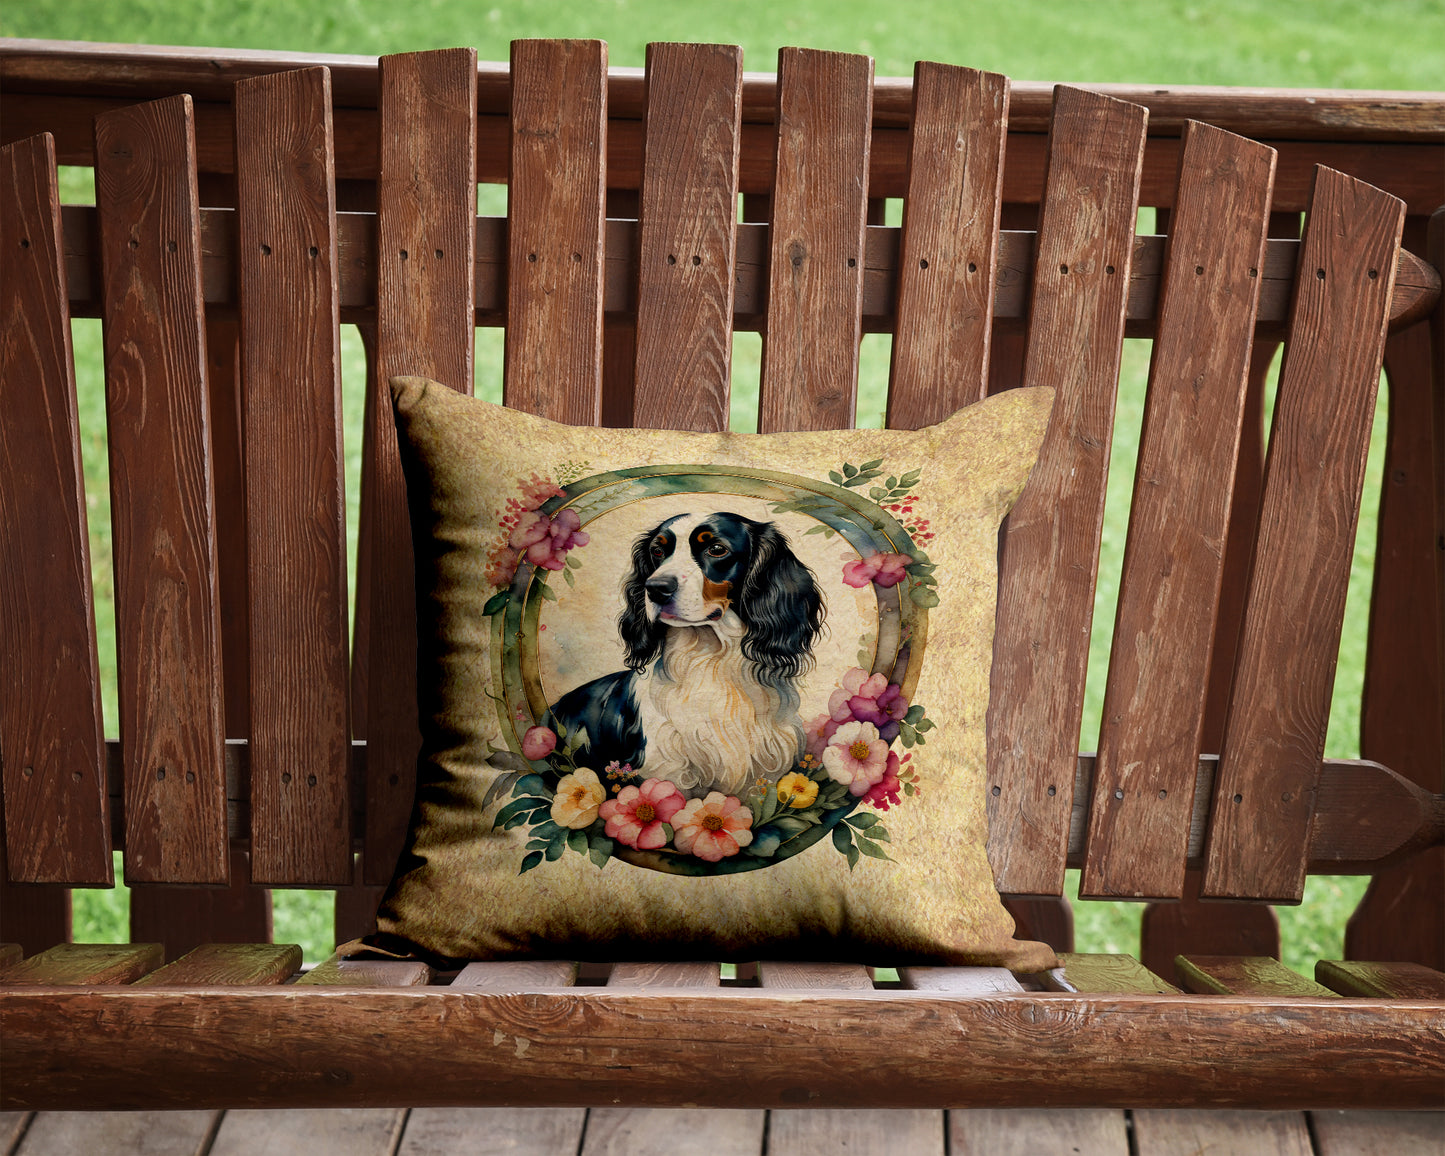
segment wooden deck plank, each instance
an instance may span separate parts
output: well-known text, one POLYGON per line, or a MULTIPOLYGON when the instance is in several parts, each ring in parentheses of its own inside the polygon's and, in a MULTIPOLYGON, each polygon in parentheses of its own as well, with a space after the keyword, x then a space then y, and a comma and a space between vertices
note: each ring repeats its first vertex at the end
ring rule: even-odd
POLYGON ((605 195, 607 132, 606 78, 607 49, 601 40, 517 40, 511 47, 511 141, 508 191, 507 278, 504 403, 555 421, 596 426, 601 413, 605 195))
POLYGON ((1354 179, 1320 168, 1301 252, 1301 269, 1273 419, 1256 549, 1218 775, 1202 895, 1207 898, 1243 898, 1296 904, 1302 896, 1308 855, 1307 844, 1323 747, 1386 327, 1385 321, 1404 216, 1404 203, 1354 179))
POLYGON ((381 125, 377 226, 377 332, 374 364, 367 391, 362 508, 368 512, 367 758, 364 883, 389 884, 406 837, 416 786, 416 763, 421 741, 417 720, 416 598, 408 505, 388 382, 395 375, 427 376, 465 394, 472 393, 476 182, 476 50, 461 48, 381 57, 379 72, 381 125))
POLYGON ((524 991, 537 987, 571 987, 577 979, 578 963, 570 961, 521 960, 517 961, 475 962, 465 966, 452 981, 451 987, 475 987, 496 990, 510 989, 524 991))
POLYGON ((301 968, 302 952, 298 944, 256 944, 205 944, 136 981, 137 986, 187 986, 267 984, 283 982, 301 968))
POLYGON ((914 1109, 812 1109, 808 1110, 774 1110, 768 1115, 767 1156, 815 1156, 820 1153, 847 1153, 852 1156, 945 1156, 945 1114, 938 1110, 914 1109))
POLYGON ((1164 1110, 1135 1110, 1132 1115, 1136 1156, 1177 1156, 1182 1153, 1229 1153, 1233 1156, 1313 1156, 1305 1114, 1301 1112, 1241 1112, 1168 1109, 1164 1110))
POLYGON ((188 95, 107 113, 97 120, 95 185, 102 248, 107 429, 112 505, 119 716, 125 776, 126 881, 221 884, 229 881, 224 754, 225 729, 217 557, 193 115, 188 95))
POLYGON ((646 52, 647 107, 638 229, 636 346, 632 422, 636 427, 718 431, 728 427, 737 214, 737 181, 743 50, 734 46, 650 44, 646 52))
POLYGON ((758 979, 761 987, 779 989, 845 991, 873 991, 873 980, 863 965, 788 961, 765 961, 758 963, 758 979))
POLYGON ((0 148, 0 249, 5 255, 5 276, 0 281, 0 407, 6 418, 0 425, 0 653, 24 675, 0 700, 0 748, 4 749, 5 844, 10 878, 17 882, 113 885, 113 877, 89 546, 54 146, 48 134, 0 148))
POLYGON ((296 981, 298 985, 325 986, 389 987, 416 987, 428 985, 432 977, 432 969, 424 963, 417 961, 345 959, 333 956, 304 974, 296 981))
POLYGON ((715 987, 721 985, 719 964, 700 962, 668 963, 620 962, 613 965, 606 986, 627 988, 656 987, 715 987))
MULTIPOLYGON (((579 1151, 587 1114, 584 1108, 547 1109, 543 1108, 418 1108, 409 1113, 396 1156, 480 1156, 492 1153, 514 1156, 572 1156, 579 1151)), ((634 1150, 629 1156, 643 1156, 634 1150)))
POLYGON ((345 514, 338 351, 337 260, 330 85, 325 69, 275 74, 239 82, 235 99, 238 204, 238 239, 251 644, 251 867, 254 881, 278 884, 345 884, 351 881, 349 681, 345 514))
POLYGON ((758 432, 851 428, 854 423, 864 270, 873 62, 868 56, 787 48, 779 51, 776 182, 772 193, 767 310, 759 399, 758 432))
POLYGON ((382 1108, 363 1109, 275 1110, 230 1110, 225 1114, 208 1156, 288 1156, 293 1153, 309 1156, 392 1156, 406 1119, 405 1110, 382 1108))
POLYGON ((579 1156, 757 1156, 764 1151, 764 1135, 769 1113, 760 1110, 683 1108, 625 1109, 601 1107, 591 1109, 587 1114, 585 1137, 579 1156))
POLYGON ((1065 953, 1060 955, 1067 987, 1060 989, 1088 993, 1177 993, 1180 989, 1147 969, 1135 958, 1126 954, 1065 953))
POLYGON ((105 1153, 109 1156, 206 1156, 207 1149, 223 1114, 219 1111, 168 1111, 100 1112, 67 1111, 37 1113, 14 1156, 75 1156, 92 1153, 105 1153))
POLYGON ((0 1112, 0 1152, 7 1156, 13 1156, 18 1143, 34 1117, 34 1113, 24 1112, 7 1112, 0 1112))
POLYGON ((1188 830, 1205 714, 1211 643, 1223 577, 1224 550, 1247 392, 1251 345, 1268 222, 1275 150, 1205 125, 1191 124, 1186 130, 1180 164, 1179 193, 1171 219, 1160 305, 1098 745, 1088 848, 1080 889, 1081 898, 1178 898, 1183 896, 1188 830))
POLYGON ((1387 1112, 1340 1110, 1316 1110, 1309 1113, 1317 1156, 1445 1156, 1445 1112, 1387 1112))
POLYGON ((1340 994, 1399 999, 1426 999, 1445 1000, 1445 974, 1420 964, 1405 962, 1372 962, 1319 960, 1315 967, 1316 980, 1340 994))
POLYGON ((1261 957, 1180 955, 1176 960, 1176 969, 1185 990, 1199 993, 1331 996, 1333 992, 1286 967, 1275 958, 1261 957))
POLYGON ((167 958, 172 960, 206 943, 267 943, 273 938, 272 901, 269 889, 251 884, 249 856, 243 848, 233 845, 229 849, 231 861, 231 881, 228 887, 178 887, 166 884, 130 884, 130 939, 134 942, 163 942, 167 958))
POLYGON ((1045 1153, 1067 1153, 1071 1156, 1130 1156, 1127 1122, 1123 1110, 1083 1109, 956 1109, 948 1113, 951 1156, 1041 1156, 1045 1153))
POLYGON ((941 420, 959 408, 986 396, 997 266, 1003 167, 1010 83, 1003 75, 919 61, 914 67, 912 131, 910 135, 909 171, 898 262, 898 322, 893 344, 887 422, 889 428, 918 428, 941 420))
POLYGON ((986 967, 920 967, 900 967, 899 974, 903 987, 912 990, 985 995, 998 992, 1016 992, 1025 990, 1007 969, 986 967))
POLYGON ((1023 383, 1056 388, 1052 419, 1027 488, 1009 516, 1003 548, 992 685, 1008 691, 991 695, 988 714, 989 745, 987 773, 990 859, 1000 891, 1039 895, 1062 892, 1098 557, 1147 115, 1146 109, 1062 85, 1056 90, 1046 193, 1040 212, 1023 383))
POLYGON ((162 944, 79 944, 69 943, 55 946, 0 971, 0 985, 68 985, 129 984, 164 963, 162 944))

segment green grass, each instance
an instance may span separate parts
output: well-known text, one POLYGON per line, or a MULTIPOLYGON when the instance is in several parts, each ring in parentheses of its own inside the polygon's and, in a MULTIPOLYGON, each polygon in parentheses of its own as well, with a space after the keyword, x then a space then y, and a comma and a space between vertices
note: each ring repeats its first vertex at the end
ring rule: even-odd
MULTIPOLYGON (((1066 5, 1047 0, 1014 0, 1009 5, 927 0, 900 7, 844 0, 735 0, 731 3, 683 5, 656 0, 534 0, 518 2, 347 0, 299 5, 293 0, 108 0, 31 0, 0 10, 0 34, 10 36, 371 54, 469 44, 485 59, 506 60, 510 39, 533 36, 599 37, 608 41, 611 64, 641 66, 648 40, 709 40, 743 44, 748 68, 771 71, 780 46, 793 44, 871 53, 879 75, 908 75, 917 56, 1002 71, 1019 80, 1421 89, 1438 87, 1445 72, 1445 0, 1284 0, 1265 6, 1249 0, 1124 0, 1066 5)), ((73 331, 108 735, 117 733, 108 488, 100 324, 77 319, 73 331)), ((1136 445, 1132 433, 1114 442, 1081 745, 1091 749, 1097 729, 1136 445)), ((1355 756, 1375 521, 1368 497, 1357 546, 1326 753, 1333 757, 1355 756)), ((1364 879, 1314 878, 1299 908, 1280 909, 1284 960, 1309 973, 1314 959, 1341 953, 1344 922, 1363 890, 1364 879)), ((329 892, 274 892, 276 939, 302 943, 308 959, 324 957, 331 945, 329 892)), ((345 328, 342 343, 349 532, 354 555, 364 359, 354 328, 345 328)), ((1083 902, 1075 904, 1079 950, 1138 951, 1139 905, 1083 902)), ((127 939, 128 897, 123 885, 112 891, 75 891, 75 932, 77 940, 114 941, 127 939)), ((862 343, 858 424, 879 426, 886 395, 889 338, 871 335, 862 343)), ((734 354, 733 428, 754 429, 761 342, 757 334, 738 334, 734 354)), ((1127 342, 1117 410, 1120 430, 1136 431, 1142 406, 1149 343, 1127 342)), ((480 330, 477 336, 477 393, 499 401, 502 349, 500 331, 480 330)), ((72 203, 92 200, 88 170, 62 172, 62 197, 72 203)), ((1370 459, 1367 494, 1378 493, 1383 445, 1383 400, 1370 459)), ((482 212, 502 212, 500 190, 483 188, 482 212)), ((1069 872, 1068 892, 1077 900, 1077 872, 1069 872)))

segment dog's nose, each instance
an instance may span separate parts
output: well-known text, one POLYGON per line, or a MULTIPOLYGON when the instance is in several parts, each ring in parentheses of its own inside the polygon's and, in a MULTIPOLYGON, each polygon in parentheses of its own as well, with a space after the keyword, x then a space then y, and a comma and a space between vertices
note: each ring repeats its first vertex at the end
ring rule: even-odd
POLYGON ((676 577, 666 576, 652 576, 645 581, 645 586, 648 598, 657 605, 664 605, 672 600, 676 592, 678 584, 676 577))

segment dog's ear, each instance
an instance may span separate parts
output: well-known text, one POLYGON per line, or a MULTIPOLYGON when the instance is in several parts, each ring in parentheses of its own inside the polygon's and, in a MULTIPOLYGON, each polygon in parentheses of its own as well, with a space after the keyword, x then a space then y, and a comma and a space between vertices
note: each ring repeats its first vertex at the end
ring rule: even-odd
POLYGON ((649 619, 646 608, 645 580, 655 570, 650 553, 650 543, 656 534, 655 530, 639 536, 633 544, 630 570, 623 586, 624 606, 618 620, 619 633, 626 650, 626 666, 639 673, 660 653, 667 627, 649 619))
POLYGON ((822 599, 810 570, 795 557, 784 536, 772 523, 752 523, 753 548, 749 568, 733 606, 749 632, 742 644, 743 654, 757 666, 762 680, 776 687, 785 684, 813 667, 812 646, 822 628, 824 615, 822 599))

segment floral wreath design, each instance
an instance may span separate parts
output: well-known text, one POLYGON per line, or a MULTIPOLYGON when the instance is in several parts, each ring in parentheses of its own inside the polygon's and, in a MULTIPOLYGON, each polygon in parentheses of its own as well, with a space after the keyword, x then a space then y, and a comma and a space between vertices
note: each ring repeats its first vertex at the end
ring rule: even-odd
POLYGON ((757 869, 791 857, 827 837, 853 870, 863 857, 892 861, 885 847, 892 839, 878 815, 922 792, 914 752, 934 725, 922 705, 910 701, 926 636, 927 610, 938 605, 934 567, 922 547, 934 537, 915 492, 923 471, 886 476, 882 458, 830 471, 828 483, 770 471, 699 465, 643 467, 585 476, 588 462, 564 462, 553 472, 564 486, 534 473, 499 514, 499 534, 488 556, 488 581, 497 588, 482 609, 492 620, 493 687, 506 747, 489 747, 489 765, 502 772, 483 799, 483 810, 505 797, 492 822, 493 830, 525 829, 526 841, 519 874, 560 859, 569 849, 603 869, 612 858, 673 874, 714 875, 757 869), (587 744, 584 731, 560 735, 539 722, 548 711, 537 655, 541 605, 558 597, 548 580, 556 572, 572 587, 589 536, 582 526, 612 509, 643 498, 702 491, 762 498, 775 514, 797 511, 817 521, 806 533, 842 537, 850 548, 841 565, 842 582, 857 589, 871 588, 879 600, 879 627, 861 639, 857 665, 838 679, 825 711, 805 724, 806 746, 794 767, 775 783, 760 777, 739 798, 716 791, 689 800, 675 784, 628 765, 581 766, 573 755, 587 744))

